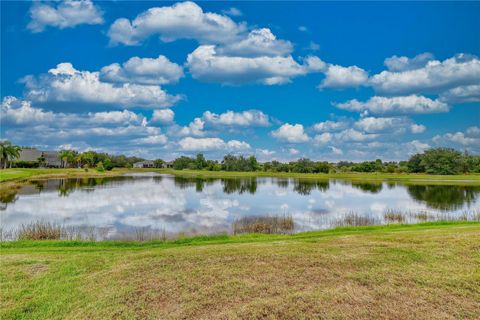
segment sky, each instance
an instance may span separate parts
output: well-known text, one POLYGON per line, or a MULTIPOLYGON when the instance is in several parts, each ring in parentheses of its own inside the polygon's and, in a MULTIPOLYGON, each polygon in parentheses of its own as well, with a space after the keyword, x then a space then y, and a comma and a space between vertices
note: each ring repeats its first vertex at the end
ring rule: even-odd
POLYGON ((1 1, 1 139, 7 139, 18 145, 36 147, 43 150, 74 149, 80 151, 88 150, 170 160, 182 155, 205 154, 206 158, 221 159, 225 154, 254 155, 261 161, 289 161, 304 157, 316 160, 401 160, 432 147, 449 147, 480 154, 480 2, 233 2, 80 1, 40 2, 1 1))

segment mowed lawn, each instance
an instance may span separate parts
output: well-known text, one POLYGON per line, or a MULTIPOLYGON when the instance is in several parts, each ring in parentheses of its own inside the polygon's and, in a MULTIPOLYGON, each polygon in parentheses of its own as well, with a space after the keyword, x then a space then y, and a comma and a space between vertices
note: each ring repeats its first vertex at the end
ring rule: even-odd
POLYGON ((342 229, 286 236, 253 235, 230 237, 225 236, 190 239, 166 243, 111 243, 41 242, 3 243, 1 251, 1 319, 268 319, 480 319, 480 223, 438 223, 410 226, 395 226, 342 229))

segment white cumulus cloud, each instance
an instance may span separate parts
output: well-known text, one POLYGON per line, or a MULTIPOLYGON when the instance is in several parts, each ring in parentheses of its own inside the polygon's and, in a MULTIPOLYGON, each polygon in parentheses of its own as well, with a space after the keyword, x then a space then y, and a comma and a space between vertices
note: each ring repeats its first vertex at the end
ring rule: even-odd
POLYGON ((368 72, 356 66, 352 66, 346 67, 338 65, 329 65, 325 73, 325 78, 320 84, 319 88, 337 88, 356 87, 366 85, 368 80, 368 72))
POLYGON ((333 104, 338 108, 345 110, 359 112, 367 112, 375 114, 423 114, 443 112, 448 112, 449 106, 445 103, 441 101, 431 99, 426 97, 414 95, 408 95, 410 96, 387 97, 375 96, 364 102, 359 101, 355 99, 342 103, 333 104))
POLYGON ((305 133, 303 125, 297 124, 292 125, 288 123, 286 123, 276 130, 272 131, 272 136, 277 139, 281 141, 292 143, 300 143, 308 141, 311 138, 305 133))
POLYGON ((227 111, 223 113, 219 114, 214 113, 207 111, 203 114, 203 118, 207 123, 215 125, 233 126, 246 127, 265 127, 270 125, 269 117, 261 111, 257 110, 247 110, 242 112, 227 111))
POLYGON ((187 137, 182 139, 178 142, 181 150, 186 151, 207 151, 223 149, 238 150, 249 149, 250 145, 246 142, 235 140, 231 140, 227 142, 220 138, 197 138, 187 137))
POLYGON ((118 106, 128 108, 135 107, 158 108, 171 106, 182 98, 179 96, 173 96, 168 94, 158 86, 126 83, 116 85, 100 81, 99 72, 81 71, 75 69, 71 63, 59 63, 57 67, 49 70, 47 74, 44 74, 37 77, 32 76, 28 76, 23 79, 26 89, 26 97, 32 101, 44 103, 51 102, 79 103, 96 104, 105 104, 118 106))
POLYGON ((76 26, 82 24, 88 24, 92 25, 97 24, 101 24, 104 22, 101 10, 89 0, 81 0, 79 1, 73 0, 54 3, 49 3, 35 2, 30 9, 30 14, 31 20, 27 26, 28 29, 35 33, 42 32, 47 26, 56 27, 62 29, 76 26))
POLYGON ((162 41, 168 42, 178 39, 194 39, 202 43, 219 43, 230 42, 237 38, 239 34, 245 31, 246 27, 244 24, 237 24, 229 17, 224 15, 208 12, 204 12, 201 7, 193 2, 187 1, 168 6, 151 8, 139 14, 135 19, 131 20, 124 18, 117 19, 110 27, 108 34, 111 44, 137 45, 145 39, 153 35, 158 35, 162 41))
POLYGON ((476 84, 480 84, 480 60, 475 56, 464 54, 459 54, 443 61, 433 60, 428 61, 424 67, 411 70, 397 71, 399 72, 389 71, 384 71, 371 77, 370 83, 376 91, 390 95, 397 94, 432 93, 437 93, 457 87, 476 84))
POLYGON ((172 62, 163 55, 159 55, 158 58, 145 58, 133 57, 121 65, 116 63, 103 67, 100 71, 100 80, 105 82, 124 83, 133 83, 151 85, 174 84, 183 76, 183 71, 182 67, 172 62))

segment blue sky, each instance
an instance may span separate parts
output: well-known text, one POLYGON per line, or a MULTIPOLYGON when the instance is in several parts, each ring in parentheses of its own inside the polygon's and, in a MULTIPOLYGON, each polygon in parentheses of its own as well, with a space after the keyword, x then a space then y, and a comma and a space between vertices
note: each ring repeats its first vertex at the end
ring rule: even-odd
POLYGON ((379 3, 269 2, 70 2, 1 2, 1 137, 20 145, 51 149, 73 148, 80 151, 93 150, 168 159, 184 154, 191 155, 201 152, 210 158, 220 158, 224 153, 254 154, 261 160, 288 160, 304 157, 329 160, 402 159, 430 147, 447 146, 476 153, 480 152, 480 28, 478 21, 480 3, 470 2, 379 3))

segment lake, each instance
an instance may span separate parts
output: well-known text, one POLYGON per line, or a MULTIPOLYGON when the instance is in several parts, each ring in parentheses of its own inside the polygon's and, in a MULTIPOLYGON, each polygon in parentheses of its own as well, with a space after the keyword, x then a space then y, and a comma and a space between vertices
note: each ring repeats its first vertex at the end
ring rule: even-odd
POLYGON ((8 239, 9 235, 23 224, 39 221, 54 222, 99 239, 123 239, 138 236, 160 235, 171 237, 181 234, 189 235, 196 234, 232 233, 232 222, 245 217, 284 216, 293 217, 295 232, 324 229, 344 225, 360 225, 394 223, 409 223, 450 219, 475 220, 479 218, 480 206, 480 185, 442 185, 408 184, 384 182, 363 182, 329 179, 324 180, 258 177, 220 179, 190 178, 147 173, 108 178, 55 179, 35 181, 20 188, 0 195, 0 213, 2 229, 2 238, 8 239))

